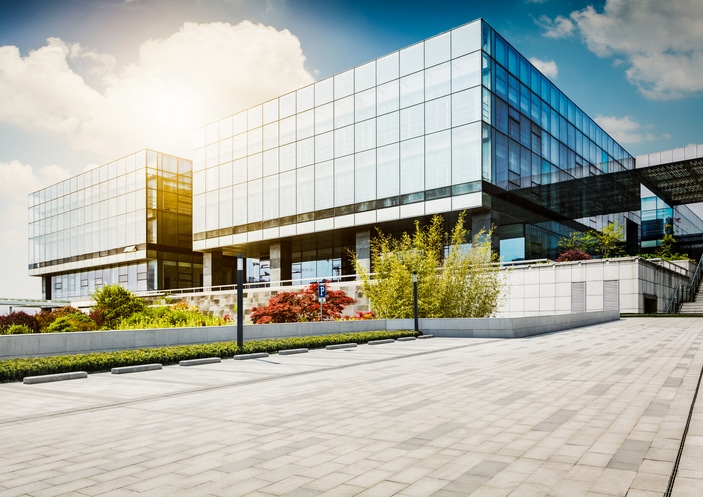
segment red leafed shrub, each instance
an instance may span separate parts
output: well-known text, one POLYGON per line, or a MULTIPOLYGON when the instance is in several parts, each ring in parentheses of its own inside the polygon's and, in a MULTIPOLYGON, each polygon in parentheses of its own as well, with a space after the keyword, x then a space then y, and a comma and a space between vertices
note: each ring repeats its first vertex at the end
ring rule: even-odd
MULTIPOLYGON (((270 298, 267 306, 256 307, 251 310, 250 319, 255 324, 280 323, 314 321, 320 320, 320 305, 317 299, 318 289, 318 283, 314 282, 303 290, 295 292, 282 292, 270 298)), ((322 304, 322 320, 329 320, 339 319, 345 307, 356 302, 353 298, 347 296, 345 292, 340 290, 333 290, 328 287, 326 294, 326 302, 322 304)))
POLYGON ((13 325, 23 325, 30 329, 34 333, 38 333, 40 328, 37 320, 34 315, 30 315, 23 311, 14 311, 7 315, 0 316, 0 330, 6 330, 13 325))
POLYGON ((592 258, 589 254, 577 249, 569 249, 561 254, 556 260, 556 262, 576 261, 585 260, 589 260, 592 258))

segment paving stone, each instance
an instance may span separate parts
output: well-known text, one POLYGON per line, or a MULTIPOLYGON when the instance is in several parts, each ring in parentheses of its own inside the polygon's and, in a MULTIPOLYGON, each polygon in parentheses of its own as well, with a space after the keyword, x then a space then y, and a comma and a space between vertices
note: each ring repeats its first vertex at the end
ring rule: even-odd
MULTIPOLYGON (((0 434, 7 463, 0 466, 0 495, 239 495, 342 496, 346 495, 463 496, 561 497, 608 496, 649 497, 662 494, 673 468, 703 360, 703 320, 628 318, 615 322, 525 339, 506 340, 438 338, 405 342, 402 346, 362 347, 332 353, 321 350, 260 361, 225 361, 213 367, 185 368, 167 365, 161 371, 139 375, 92 374, 83 382, 53 382, 29 387, 18 383, 0 385, 0 434)), ((703 484, 703 401, 698 401, 679 468, 674 497, 694 496, 703 484)))

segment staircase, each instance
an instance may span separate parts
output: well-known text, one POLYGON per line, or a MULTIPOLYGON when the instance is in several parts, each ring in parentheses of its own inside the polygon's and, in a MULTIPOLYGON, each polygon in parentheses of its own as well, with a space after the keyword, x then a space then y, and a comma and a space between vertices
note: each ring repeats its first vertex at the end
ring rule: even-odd
POLYGON ((699 314, 703 315, 703 297, 697 290, 694 300, 690 302, 683 302, 680 308, 679 314, 699 314))
POLYGON ((688 284, 682 284, 677 287, 671 299, 666 312, 674 314, 703 314, 703 296, 699 301, 699 290, 701 286, 703 278, 703 256, 702 256, 688 284))

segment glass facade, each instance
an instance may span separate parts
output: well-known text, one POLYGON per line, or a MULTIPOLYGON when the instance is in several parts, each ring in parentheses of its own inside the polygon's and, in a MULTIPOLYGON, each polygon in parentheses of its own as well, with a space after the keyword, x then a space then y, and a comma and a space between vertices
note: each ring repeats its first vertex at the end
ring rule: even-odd
MULTIPOLYGON (((203 127, 195 132, 193 164, 194 250, 242 249, 251 257, 266 256, 266 242, 333 230, 356 229, 467 209, 469 217, 478 214, 496 227, 497 248, 509 259, 554 256, 558 238, 576 229, 606 224, 613 215, 586 213, 566 220, 549 194, 529 200, 542 209, 539 217, 525 204, 525 191, 535 192, 556 183, 633 169, 632 157, 484 21, 478 20, 203 127), (502 194, 518 192, 523 200, 516 202, 502 194)), ((300 253, 292 259, 297 271, 316 277, 311 271, 297 269, 301 264, 315 265, 300 253)), ((636 212, 629 215, 638 222, 636 212)))
POLYGON ((664 234, 671 234, 678 240, 684 239, 689 235, 693 235, 703 233, 703 222, 689 207, 682 205, 672 207, 656 196, 648 196, 642 198, 641 216, 642 220, 641 231, 641 246, 644 250, 659 247, 664 234))
POLYGON ((56 299, 87 296, 102 285, 118 283, 133 291, 139 291, 197 286, 201 284, 202 254, 192 253, 192 163, 188 160, 149 150, 144 150, 88 171, 29 195, 29 274, 44 278, 43 296, 56 299))

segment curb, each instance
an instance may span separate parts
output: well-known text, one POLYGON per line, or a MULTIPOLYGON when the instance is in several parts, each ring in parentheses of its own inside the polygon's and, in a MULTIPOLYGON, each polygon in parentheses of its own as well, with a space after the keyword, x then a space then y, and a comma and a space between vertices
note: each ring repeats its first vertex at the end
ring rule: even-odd
POLYGON ((278 352, 279 355, 289 355, 303 353, 308 353, 308 349, 306 348, 300 348, 296 349, 292 349, 280 350, 278 352))
POLYGON ((112 368, 111 371, 112 374, 125 374, 130 373, 147 371, 156 370, 162 370, 162 364, 143 364, 145 365, 140 365, 120 367, 112 368))
POLYGON ((412 336, 408 336, 410 337, 401 337, 397 339, 398 342, 411 341, 417 340, 416 339, 416 337, 412 336))
POLYGON ((368 345, 377 345, 384 344, 393 343, 396 341, 393 339, 381 339, 379 340, 375 340, 367 342, 368 345))
POLYGON ((23 377, 23 384, 36 384, 43 383, 87 378, 88 375, 87 372, 79 371, 77 372, 70 372, 35 376, 23 377))
POLYGON ((434 335, 428 334, 426 335, 421 335, 416 338, 420 339, 425 339, 434 338, 434 335))
POLYGON ((194 366, 204 364, 217 363, 221 363, 221 358, 217 357, 213 357, 209 358, 202 358, 187 360, 183 360, 179 361, 179 366, 194 366))
POLYGON ((348 343, 344 344, 340 344, 328 345, 326 346, 326 350, 334 350, 339 349, 352 348, 357 347, 357 343, 348 343))
POLYGON ((236 360, 242 360, 255 359, 260 358, 269 357, 269 354, 265 352, 260 352, 262 353, 255 353, 245 354, 235 355, 233 359, 236 360))

